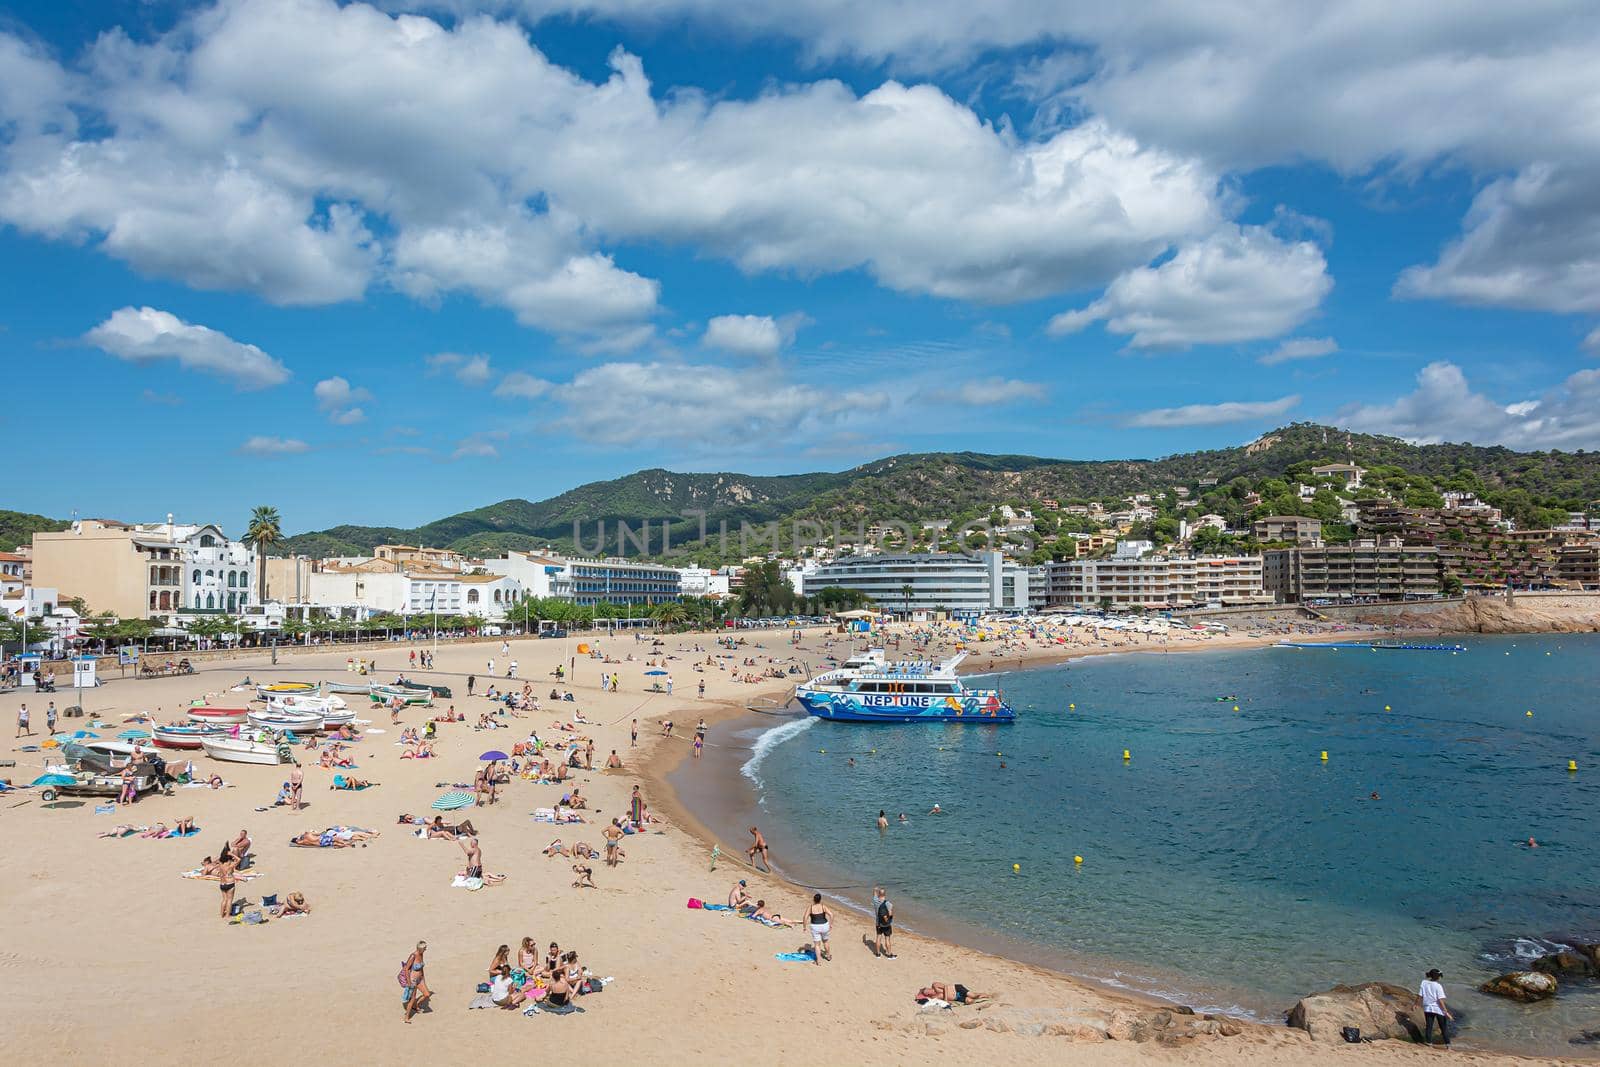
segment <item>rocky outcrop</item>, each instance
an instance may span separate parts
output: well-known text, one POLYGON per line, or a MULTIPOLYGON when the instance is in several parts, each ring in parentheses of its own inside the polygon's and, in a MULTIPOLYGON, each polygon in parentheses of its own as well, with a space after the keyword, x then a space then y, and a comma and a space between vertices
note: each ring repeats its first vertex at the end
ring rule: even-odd
POLYGON ((1532 1002, 1546 999, 1556 994, 1558 987, 1557 979, 1549 974, 1536 971, 1522 971, 1503 974, 1481 985, 1478 991, 1522 1002, 1532 1002))
POLYGON ((1473 633, 1494 634, 1595 632, 1600 629, 1600 596, 1574 593, 1554 596, 1519 595, 1509 602, 1502 596, 1470 595, 1460 602, 1418 606, 1397 611, 1377 608, 1338 612, 1337 618, 1403 630, 1425 630, 1446 633, 1473 633))
POLYGON ((1353 986, 1341 985, 1324 992, 1310 995, 1299 1000, 1285 1017, 1288 1026, 1306 1031, 1314 1041, 1321 1043, 1339 1043, 1344 1041, 1342 1032, 1345 1027, 1357 1027, 1365 1039, 1421 1040, 1423 1018, 1419 998, 1409 990, 1383 982, 1370 982, 1353 986))
POLYGON ((1572 979, 1592 978, 1600 974, 1600 944, 1579 943, 1561 951, 1542 956, 1532 964, 1532 969, 1541 973, 1572 979))

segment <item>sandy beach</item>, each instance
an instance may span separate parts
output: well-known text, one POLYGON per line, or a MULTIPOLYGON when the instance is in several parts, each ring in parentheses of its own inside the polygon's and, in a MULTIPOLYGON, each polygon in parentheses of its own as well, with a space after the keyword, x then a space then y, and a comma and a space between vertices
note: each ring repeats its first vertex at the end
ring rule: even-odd
MULTIPOLYGON (((809 897, 775 877, 740 870, 744 841, 718 840, 724 856, 710 873, 711 835, 673 795, 666 778, 687 755, 695 719, 732 720, 757 695, 782 696, 796 679, 748 684, 737 677, 794 661, 819 666, 829 650, 820 632, 742 631, 737 650, 715 649, 715 635, 664 636, 675 695, 648 693, 650 645, 627 636, 598 639, 620 681, 618 693, 600 692, 601 663, 577 656, 572 703, 550 704, 496 731, 472 729, 490 702, 463 694, 469 672, 483 692, 487 660, 507 665, 498 642, 439 645, 435 670, 406 675, 450 687, 467 722, 440 725, 436 760, 400 760, 399 728, 378 713, 357 749, 356 775, 382 784, 358 793, 329 790, 332 772, 306 764, 306 811, 269 808, 289 768, 195 762, 224 776, 227 789, 185 788, 103 815, 92 801, 45 806, 34 791, 0 797, 0 898, 4 899, 5 1046, 17 1057, 83 1063, 157 1045, 168 1056, 217 1055, 238 1063, 462 1057, 491 1043, 581 1042, 584 1051, 660 1063, 927 1063, 964 1061, 1142 1063, 1422 1062, 1435 1053, 1392 1041, 1353 1048, 1315 1044, 1302 1032, 1229 1020, 1196 1019, 1030 966, 908 933, 897 937, 898 960, 875 959, 864 918, 835 910, 834 961, 821 967, 774 959, 806 941, 804 933, 686 908, 689 896, 721 902, 738 876, 787 916, 800 914, 809 897), (509 748, 532 728, 548 740, 577 709, 592 722, 596 769, 575 778, 593 808, 585 827, 538 824, 529 814, 560 799, 563 787, 513 779, 495 805, 465 811, 480 831, 485 868, 507 880, 475 892, 450 887, 465 858, 455 843, 411 837, 396 816, 423 813, 451 783, 471 782, 481 751, 509 748), (579 999, 586 1012, 561 1018, 467 1009, 497 947, 526 937, 576 950, 597 976, 615 977, 602 994, 579 999), (216 883, 180 877, 243 827, 254 837, 259 877, 239 885, 243 900, 302 891, 313 914, 249 927, 220 920, 216 883), (595 889, 573 889, 570 862, 539 854, 553 838, 594 842, 636 783, 669 824, 664 831, 626 838, 626 860, 615 870, 594 862, 595 889), (427 939, 432 1008, 405 1026, 395 972, 418 939, 427 939), (920 1010, 911 995, 932 979, 995 993, 992 1007, 920 1010), (363 849, 291 849, 291 835, 336 824, 370 827, 383 835, 363 849), (99 839, 113 824, 170 822, 191 815, 203 831, 184 840, 99 839), (627 764, 621 772, 598 770, 613 748, 627 764), (639 748, 629 748, 629 724, 639 719, 639 748), (678 724, 673 739, 660 737, 663 718, 678 724)), ((86 718, 62 720, 68 730, 97 718, 117 729, 140 710, 174 721, 184 703, 251 678, 350 680, 343 650, 286 654, 276 669, 259 653, 182 678, 112 681, 82 694, 86 718)), ((1097 652, 1155 650, 1159 642, 1020 644, 975 647, 969 668, 999 670, 1097 652)), ((548 696, 553 668, 576 654, 572 641, 514 640, 511 655, 538 696, 548 696)), ((0 750, 17 764, 0 772, 25 783, 41 771, 46 753, 15 751, 31 739, 7 739, 0 750)), ((13 692, 0 698, 8 735, 25 700, 42 740, 45 697, 13 692)), ((1166 650, 1213 649, 1275 641, 1277 634, 1168 641, 1166 650)), ((377 677, 393 678, 412 645, 377 650, 377 677)), ((1476 1062, 1549 1062, 1458 1052, 1476 1062)), ((413 707, 402 722, 420 726, 429 713, 413 707)), ((834 636, 835 653, 866 643, 834 636)))

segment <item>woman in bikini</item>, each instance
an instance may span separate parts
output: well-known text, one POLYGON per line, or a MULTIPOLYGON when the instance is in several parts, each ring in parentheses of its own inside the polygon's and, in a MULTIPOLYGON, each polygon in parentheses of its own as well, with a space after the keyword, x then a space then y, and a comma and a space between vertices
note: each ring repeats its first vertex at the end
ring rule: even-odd
POLYGON ((424 958, 427 945, 426 941, 419 941, 414 951, 406 960, 403 968, 407 984, 402 998, 405 1009, 405 1022, 409 1024, 420 1005, 431 997, 431 993, 425 981, 424 958))
POLYGON ((230 920, 236 887, 236 873, 239 861, 231 855, 216 866, 215 874, 219 881, 219 887, 221 894, 221 917, 225 920, 230 920))
POLYGON ((522 940, 517 953, 517 969, 525 975, 533 975, 539 963, 539 956, 537 948, 532 938, 525 936, 522 940))
POLYGON ((488 971, 491 978, 498 974, 502 966, 509 968, 510 954, 510 949, 508 945, 502 944, 497 949, 488 971))

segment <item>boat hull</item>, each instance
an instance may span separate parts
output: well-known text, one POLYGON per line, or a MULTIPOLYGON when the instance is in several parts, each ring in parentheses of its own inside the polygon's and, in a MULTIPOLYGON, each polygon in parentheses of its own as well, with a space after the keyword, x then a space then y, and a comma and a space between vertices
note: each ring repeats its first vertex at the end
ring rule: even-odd
POLYGON ((153 743, 162 749, 199 750, 205 737, 226 736, 225 727, 218 725, 198 724, 193 726, 157 727, 153 732, 153 743))
POLYGON ((322 714, 310 713, 263 713, 251 712, 248 718, 251 726, 278 732, 312 733, 322 729, 324 720, 322 714))
POLYGON ((288 761, 290 750, 287 744, 266 744, 231 738, 207 738, 202 741, 202 747, 209 758, 223 761, 262 765, 277 765, 288 761))
POLYGON ((208 725, 238 725, 247 721, 248 708, 228 708, 201 706, 187 709, 187 716, 192 722, 208 725))
POLYGON ((869 723, 947 722, 975 724, 1008 724, 1015 721, 1014 710, 997 698, 966 698, 958 702, 959 708, 943 698, 913 697, 881 698, 881 703, 867 704, 856 695, 847 693, 799 692, 797 698, 811 716, 831 721, 869 723))

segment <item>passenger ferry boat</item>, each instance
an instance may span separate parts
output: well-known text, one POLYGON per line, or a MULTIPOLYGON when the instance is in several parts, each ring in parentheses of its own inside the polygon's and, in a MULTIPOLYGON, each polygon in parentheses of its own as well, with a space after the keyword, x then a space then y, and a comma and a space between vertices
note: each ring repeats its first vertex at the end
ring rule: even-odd
POLYGON ((796 688, 796 697, 812 716, 835 721, 856 722, 1014 722, 1015 714, 996 690, 968 689, 955 672, 965 653, 937 664, 929 661, 867 662, 857 665, 855 656, 843 668, 820 675, 796 688))

